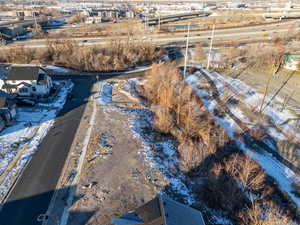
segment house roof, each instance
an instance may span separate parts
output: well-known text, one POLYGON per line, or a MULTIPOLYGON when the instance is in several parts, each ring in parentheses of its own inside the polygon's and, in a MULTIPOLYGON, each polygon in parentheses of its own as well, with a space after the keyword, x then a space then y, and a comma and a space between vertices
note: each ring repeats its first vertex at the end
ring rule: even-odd
POLYGON ((121 217, 112 220, 113 224, 118 225, 140 224, 149 225, 196 225, 194 224, 201 225, 205 225, 202 216, 201 212, 186 205, 180 203, 169 198, 165 195, 158 195, 156 198, 145 204, 139 208, 135 210, 134 215, 136 215, 136 218, 131 219, 131 217, 126 216, 126 214, 121 217), (139 219, 144 223, 138 223, 139 219))
POLYGON ((39 71, 41 68, 37 66, 29 65, 14 65, 10 67, 9 72, 7 78, 7 80, 38 80, 39 78, 39 71))
POLYGON ((0 95, 0 108, 4 108, 6 105, 6 98, 5 97, 1 97, 0 95))
POLYGON ((150 222, 162 216, 159 203, 159 198, 156 198, 152 200, 145 204, 139 208, 135 210, 135 212, 138 216, 140 218, 146 223, 150 222))
POLYGON ((199 211, 188 206, 173 200, 165 196, 162 196, 162 201, 163 201, 165 217, 166 225, 196 225, 194 224, 201 225, 205 225, 204 221, 203 220, 202 215, 199 211))

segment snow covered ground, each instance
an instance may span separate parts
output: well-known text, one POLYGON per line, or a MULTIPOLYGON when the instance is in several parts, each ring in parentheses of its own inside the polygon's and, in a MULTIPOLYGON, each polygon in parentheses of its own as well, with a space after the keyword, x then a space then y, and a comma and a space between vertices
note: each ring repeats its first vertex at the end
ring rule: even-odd
POLYGON ((18 38, 19 40, 26 39, 34 37, 34 34, 31 32, 29 32, 23 35, 18 36, 18 38))
POLYGON ((72 70, 62 67, 55 66, 51 65, 46 65, 48 66, 44 67, 52 72, 63 73, 67 73, 72 72, 72 70))
POLYGON ((7 71, 6 67, 2 66, 0 68, 0 80, 4 80, 5 79, 7 75, 7 71))
MULTIPOLYGON (((300 177, 290 169, 281 163, 268 152, 259 152, 255 149, 249 149, 242 142, 238 142, 239 145, 245 153, 258 162, 263 169, 265 169, 266 173, 275 179, 282 191, 288 193, 292 200, 300 207, 300 199, 293 193, 292 184, 295 181, 300 180, 300 177)), ((232 97, 240 101, 251 109, 259 107, 263 99, 263 95, 256 92, 256 90, 239 80, 228 77, 224 77, 217 73, 209 73, 203 70, 215 84, 220 95, 219 97, 224 101, 232 97)), ((277 97, 263 112, 270 117, 272 124, 279 127, 282 131, 270 127, 266 127, 269 135, 277 142, 279 142, 283 139, 288 140, 286 133, 294 136, 299 140, 299 132, 297 126, 297 120, 288 120, 296 117, 289 109, 281 110, 282 100, 277 97)), ((204 76, 199 73, 197 74, 187 76, 186 83, 192 86, 198 96, 200 96, 207 109, 213 114, 218 104, 211 96, 205 88, 202 88, 200 84, 206 82, 204 76)), ((241 132, 240 128, 230 116, 226 115, 222 118, 215 115, 214 117, 217 122, 225 128, 229 136, 233 137, 234 132, 241 132)), ((246 113, 235 104, 226 103, 232 113, 238 118, 244 122, 247 123, 248 127, 255 126, 251 123, 251 119, 247 117, 246 113)), ((274 145, 272 146, 266 142, 274 151, 278 151, 274 145)), ((270 97, 267 95, 266 101, 267 103, 270 97)), ((296 153, 299 154, 299 149, 295 149, 296 153)))
POLYGON ((41 103, 36 106, 38 107, 17 107, 17 115, 15 123, 11 126, 3 130, 0 134, 0 200, 4 197, 13 183, 15 179, 29 161, 31 157, 37 150, 38 146, 54 123, 55 117, 65 104, 67 97, 67 93, 72 89, 73 85, 71 82, 65 81, 56 82, 61 85, 61 89, 54 101, 50 103, 41 103))

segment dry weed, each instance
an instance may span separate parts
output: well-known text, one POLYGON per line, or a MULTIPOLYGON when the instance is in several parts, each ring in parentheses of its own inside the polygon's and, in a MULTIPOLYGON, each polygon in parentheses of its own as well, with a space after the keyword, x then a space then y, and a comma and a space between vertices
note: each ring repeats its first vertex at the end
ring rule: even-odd
POLYGON ((81 71, 102 71, 121 70, 147 63, 150 63, 160 56, 161 52, 157 49, 149 42, 141 42, 112 40, 108 48, 100 46, 82 46, 77 42, 71 39, 65 39, 61 40, 48 40, 46 49, 38 49, 19 47, 11 48, 8 50, 2 50, 0 53, 0 61, 10 63, 31 63, 31 61, 38 61, 42 63, 62 66, 81 71))
POLYGON ((272 203, 260 204, 256 202, 253 202, 248 210, 245 211, 240 214, 241 224, 246 225, 290 225, 294 224, 285 214, 285 213, 272 203))

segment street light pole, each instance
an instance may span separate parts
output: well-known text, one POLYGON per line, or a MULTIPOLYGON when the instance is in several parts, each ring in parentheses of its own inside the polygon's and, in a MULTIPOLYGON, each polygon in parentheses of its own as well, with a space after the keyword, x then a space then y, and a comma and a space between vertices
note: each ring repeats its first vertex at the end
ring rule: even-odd
POLYGON ((213 26, 211 39, 209 51, 208 60, 207 64, 207 68, 208 70, 210 66, 211 54, 213 43, 215 28, 215 23, 213 26))
MULTIPOLYGON (((35 13, 35 11, 33 11, 33 13, 35 24, 35 31, 37 35, 37 21, 35 13)), ((36 0, 34 1, 34 5, 33 7, 35 10, 36 0)))
POLYGON ((160 12, 159 14, 158 27, 159 31, 160 29, 160 25, 161 21, 160 16, 160 12))
POLYGON ((190 22, 188 25, 188 29, 186 43, 185 59, 184 66, 184 78, 186 75, 187 64, 188 56, 188 51, 189 41, 190 27, 190 22))

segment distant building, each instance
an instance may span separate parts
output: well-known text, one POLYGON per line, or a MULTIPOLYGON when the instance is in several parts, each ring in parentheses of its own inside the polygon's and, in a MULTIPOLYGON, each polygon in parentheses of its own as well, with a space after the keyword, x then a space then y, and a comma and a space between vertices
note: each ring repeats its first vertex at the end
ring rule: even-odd
POLYGON ((9 39, 11 39, 20 35, 22 35, 26 33, 26 31, 22 25, 13 25, 11 26, 6 26, 0 27, 0 34, 1 32, 0 38, 9 39))
POLYGON ((24 11, 16 11, 12 14, 16 14, 12 16, 22 17, 20 18, 24 17, 22 18, 27 17, 36 17, 40 16, 40 12, 39 11, 35 11, 28 10, 24 11))
POLYGON ((134 211, 135 212, 130 212, 118 218, 114 218, 112 221, 112 224, 117 225, 135 225, 139 224, 152 225, 205 225, 202 216, 201 212, 190 207, 173 200, 169 198, 164 195, 158 195, 157 197, 134 211))
POLYGON ((135 16, 135 12, 131 11, 126 11, 125 16, 127 18, 134 18, 135 16))
POLYGON ((102 17, 100 16, 94 16, 92 17, 87 17, 85 21, 87 24, 95 24, 103 22, 102 21, 102 17))
POLYGON ((22 97, 44 97, 49 95, 53 85, 51 77, 47 75, 46 71, 41 68, 37 66, 31 65, 14 65, 10 67, 9 72, 7 78, 4 82, 2 89, 5 89, 8 93, 16 95, 22 97))
POLYGON ((289 54, 285 56, 285 59, 284 68, 291 70, 299 70, 298 64, 299 66, 300 62, 300 54, 289 54))

